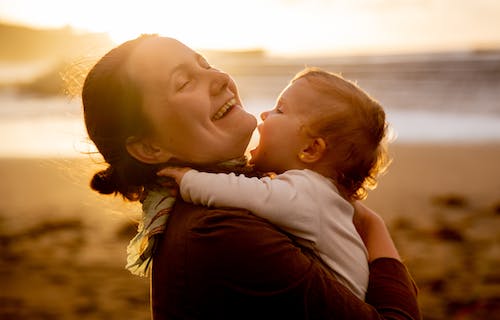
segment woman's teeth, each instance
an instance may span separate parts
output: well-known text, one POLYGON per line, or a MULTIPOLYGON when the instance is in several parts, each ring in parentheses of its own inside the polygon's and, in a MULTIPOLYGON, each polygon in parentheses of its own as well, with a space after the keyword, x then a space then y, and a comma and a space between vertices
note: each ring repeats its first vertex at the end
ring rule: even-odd
POLYGON ((218 120, 222 118, 236 103, 236 99, 234 98, 230 100, 223 105, 212 118, 212 120, 218 120))

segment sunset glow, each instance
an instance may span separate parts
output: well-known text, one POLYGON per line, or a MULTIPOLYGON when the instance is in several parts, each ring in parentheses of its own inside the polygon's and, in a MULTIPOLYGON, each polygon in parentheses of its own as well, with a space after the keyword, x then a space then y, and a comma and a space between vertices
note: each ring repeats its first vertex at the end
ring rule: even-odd
POLYGON ((52 27, 71 26, 79 30, 109 33, 113 40, 118 43, 144 33, 157 33, 178 38, 194 47, 212 49, 246 49, 263 48, 271 52, 292 54, 297 53, 331 52, 346 53, 373 52, 398 52, 480 48, 500 45, 500 11, 500 2, 492 0, 434 0, 426 1, 364 0, 348 1, 306 0, 238 1, 224 0, 202 1, 187 0, 183 1, 111 1, 3 0, 0 4, 0 20, 40 27, 52 27))

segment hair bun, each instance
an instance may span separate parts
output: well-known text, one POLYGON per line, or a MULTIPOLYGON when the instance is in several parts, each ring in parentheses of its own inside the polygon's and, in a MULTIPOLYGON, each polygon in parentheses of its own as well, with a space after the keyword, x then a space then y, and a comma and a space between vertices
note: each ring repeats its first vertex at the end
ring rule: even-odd
POLYGON ((90 183, 91 188, 96 191, 102 194, 111 194, 117 192, 117 186, 114 177, 114 170, 110 165, 106 170, 102 170, 94 174, 94 175, 90 183))

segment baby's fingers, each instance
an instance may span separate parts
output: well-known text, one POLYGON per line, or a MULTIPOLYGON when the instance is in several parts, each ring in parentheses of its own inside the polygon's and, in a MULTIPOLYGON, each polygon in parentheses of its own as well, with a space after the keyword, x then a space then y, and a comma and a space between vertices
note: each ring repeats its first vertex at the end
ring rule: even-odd
POLYGON ((175 179, 179 185, 185 173, 191 169, 187 167, 165 167, 158 171, 157 174, 159 176, 170 177, 175 179))
POLYGON ((180 172, 178 170, 181 168, 175 167, 165 167, 158 171, 157 170, 157 175, 159 176, 172 177, 176 177, 174 176, 180 172))

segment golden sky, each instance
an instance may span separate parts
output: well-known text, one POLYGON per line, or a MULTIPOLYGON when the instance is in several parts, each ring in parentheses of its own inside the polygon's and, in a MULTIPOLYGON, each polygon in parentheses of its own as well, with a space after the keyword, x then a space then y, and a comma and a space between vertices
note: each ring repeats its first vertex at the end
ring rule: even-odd
POLYGON ((341 53, 399 52, 500 47, 500 1, 496 0, 254 0, 165 0, 159 1, 143 0, 0 0, 0 20, 40 27, 59 27, 68 25, 81 30, 108 32, 117 43, 144 33, 157 33, 174 37, 196 48, 213 49, 236 49, 263 48, 278 54, 289 54, 334 52, 341 53))

